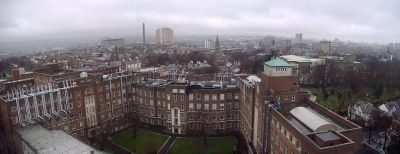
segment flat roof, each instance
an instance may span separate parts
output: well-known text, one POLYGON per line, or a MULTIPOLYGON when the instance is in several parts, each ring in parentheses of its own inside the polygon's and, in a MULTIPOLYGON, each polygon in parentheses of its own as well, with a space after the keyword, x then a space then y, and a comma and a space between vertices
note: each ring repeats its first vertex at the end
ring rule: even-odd
POLYGON ((312 58, 308 58, 300 56, 292 55, 282 55, 284 56, 279 56, 286 60, 290 62, 315 62, 322 61, 325 59, 312 58))
POLYGON ((49 131, 44 128, 40 125, 34 125, 36 126, 27 127, 17 130, 17 132, 21 137, 24 142, 29 145, 40 154, 57 154, 61 153, 76 154, 101 154, 105 153, 89 146, 61 130, 55 130, 49 131))
POLYGON ((332 132, 330 131, 327 132, 324 132, 316 134, 316 136, 322 140, 322 141, 327 142, 331 141, 338 140, 341 138, 332 132))

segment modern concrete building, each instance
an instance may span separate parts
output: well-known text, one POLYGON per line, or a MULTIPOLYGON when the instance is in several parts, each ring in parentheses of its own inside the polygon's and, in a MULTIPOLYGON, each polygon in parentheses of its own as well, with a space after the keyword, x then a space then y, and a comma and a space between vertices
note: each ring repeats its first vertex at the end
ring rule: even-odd
POLYGON ((213 45, 212 46, 213 41, 211 40, 205 40, 204 44, 204 48, 209 49, 211 49, 213 45))
POLYGON ((320 44, 320 51, 321 49, 323 53, 327 54, 331 52, 331 42, 329 41, 321 41, 320 44))
POLYGON ((156 30, 156 40, 157 44, 169 44, 173 43, 173 30, 171 28, 163 27, 156 30))
POLYGON ((295 43, 302 43, 302 33, 297 33, 295 36, 295 43))

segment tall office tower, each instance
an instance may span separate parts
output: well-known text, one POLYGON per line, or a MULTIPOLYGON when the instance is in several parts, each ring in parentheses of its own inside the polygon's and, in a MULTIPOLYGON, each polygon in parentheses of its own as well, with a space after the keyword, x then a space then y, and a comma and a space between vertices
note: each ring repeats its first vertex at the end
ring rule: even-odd
POLYGON ((399 52, 400 50, 400 43, 394 43, 393 47, 395 52, 399 52))
POLYGON ((325 53, 330 53, 331 49, 331 42, 329 41, 321 41, 320 44, 320 49, 325 53))
POLYGON ((302 43, 302 33, 297 33, 295 36, 295 43, 302 43))
POLYGON ((171 44, 173 41, 173 30, 171 28, 163 27, 156 30, 156 38, 157 44, 171 44))
POLYGON ((208 49, 212 48, 211 47, 212 40, 205 40, 204 47, 204 48, 208 49))
POLYGON ((145 24, 144 22, 142 26, 143 28, 143 37, 142 35, 143 39, 143 45, 146 45, 145 40, 145 24))

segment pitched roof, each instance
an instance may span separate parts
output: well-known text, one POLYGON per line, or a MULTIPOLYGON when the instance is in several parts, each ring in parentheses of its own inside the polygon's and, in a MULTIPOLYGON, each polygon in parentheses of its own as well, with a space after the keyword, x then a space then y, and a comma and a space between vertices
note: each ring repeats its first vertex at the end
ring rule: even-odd
POLYGON ((373 105, 370 103, 362 101, 357 101, 356 104, 357 105, 361 107, 362 112, 367 113, 371 113, 373 109, 373 105))
POLYGON ((283 59, 279 57, 278 57, 274 59, 271 59, 271 60, 264 63, 264 65, 268 65, 274 67, 291 67, 291 65, 290 65, 283 59))

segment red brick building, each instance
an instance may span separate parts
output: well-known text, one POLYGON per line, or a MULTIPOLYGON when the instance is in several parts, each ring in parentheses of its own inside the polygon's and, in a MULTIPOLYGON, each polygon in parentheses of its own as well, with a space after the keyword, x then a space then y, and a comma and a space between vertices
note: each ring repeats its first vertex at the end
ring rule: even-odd
POLYGON ((183 79, 178 81, 148 78, 155 76, 145 72, 131 72, 127 71, 112 73, 108 70, 92 73, 69 71, 58 69, 34 72, 34 79, 25 86, 14 86, 25 84, 26 80, 16 80, 8 86, 13 88, 4 88, 0 100, 2 136, 6 139, 5 146, 10 148, 8 152, 17 152, 18 141, 15 137, 15 130, 28 126, 39 124, 50 130, 63 130, 81 140, 90 143, 99 142, 109 135, 134 125, 162 127, 164 132, 174 134, 188 135, 209 134, 223 134, 238 132, 243 136, 249 153, 332 153, 339 150, 345 153, 351 153, 359 146, 361 138, 360 127, 313 102, 308 99, 308 94, 299 90, 292 79, 290 67, 285 60, 277 58, 264 64, 264 73, 259 77, 252 75, 237 75, 229 80, 219 81, 201 81, 201 77, 190 77, 194 81, 183 79), (320 120, 315 126, 306 121, 320 120), (298 114, 310 115, 299 118, 298 114))

